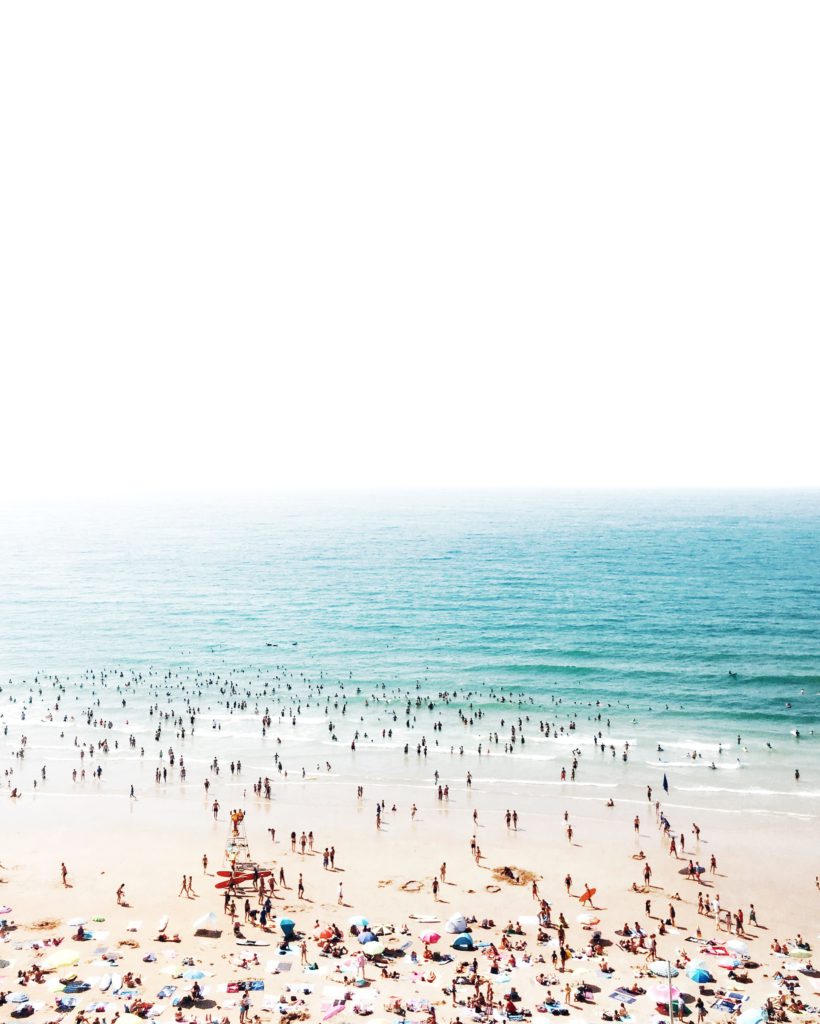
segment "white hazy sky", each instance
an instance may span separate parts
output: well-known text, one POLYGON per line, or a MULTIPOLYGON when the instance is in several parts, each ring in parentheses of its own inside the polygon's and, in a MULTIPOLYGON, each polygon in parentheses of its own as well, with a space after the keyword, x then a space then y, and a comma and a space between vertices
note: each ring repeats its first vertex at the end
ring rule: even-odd
POLYGON ((66 2, 4 4, 0 10, 1 290, 0 496, 6 499, 327 485, 819 485, 817 385, 820 263, 819 4, 812 3, 430 2, 66 2))

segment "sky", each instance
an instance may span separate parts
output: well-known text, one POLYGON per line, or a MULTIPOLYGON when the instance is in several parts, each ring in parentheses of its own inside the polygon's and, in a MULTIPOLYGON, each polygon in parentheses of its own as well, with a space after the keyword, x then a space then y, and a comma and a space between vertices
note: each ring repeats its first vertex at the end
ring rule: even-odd
POLYGON ((123 3, 6 4, 0 10, 1 139, 0 502, 171 493, 338 487, 816 486, 820 173, 818 26, 816 3, 491 3, 481 2, 123 3))

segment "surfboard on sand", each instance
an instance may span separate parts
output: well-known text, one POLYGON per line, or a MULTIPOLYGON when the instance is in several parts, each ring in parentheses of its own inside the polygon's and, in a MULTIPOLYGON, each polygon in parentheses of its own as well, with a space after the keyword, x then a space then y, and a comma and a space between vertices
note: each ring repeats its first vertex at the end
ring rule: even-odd
POLYGON ((244 874, 235 875, 221 880, 215 884, 215 888, 220 889, 230 888, 233 885, 239 885, 253 880, 253 873, 242 873, 244 874))
MULTIPOLYGON (((253 877, 253 872, 246 869, 233 871, 225 869, 217 870, 215 875, 222 877, 237 877, 241 875, 249 874, 253 877)), ((257 872, 259 877, 267 877, 271 875, 271 870, 267 869, 261 869, 257 872)))
POLYGON ((255 940, 249 939, 242 939, 237 941, 237 945, 243 946, 260 947, 266 947, 271 944, 267 942, 260 942, 255 940))
POLYGON ((162 916, 157 926, 158 933, 162 933, 166 930, 168 925, 169 918, 167 914, 162 916))

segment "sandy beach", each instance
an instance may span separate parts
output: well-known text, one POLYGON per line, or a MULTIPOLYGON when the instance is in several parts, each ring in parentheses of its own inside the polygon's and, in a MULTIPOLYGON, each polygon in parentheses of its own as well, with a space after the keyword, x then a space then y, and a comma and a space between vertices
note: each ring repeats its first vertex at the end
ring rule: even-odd
MULTIPOLYGON (((265 779, 244 766, 231 772, 223 757, 207 763, 215 730, 181 734, 150 737, 154 715, 132 707, 127 720, 71 718, 54 734, 54 717, 42 707, 20 724, 6 709, 7 737, 26 736, 7 760, 0 869, 4 930, 0 955, 4 1014, 27 1012, 36 1020, 110 1021, 130 1011, 167 1021, 240 1020, 243 982, 251 982, 249 1019, 392 1019, 457 1021, 569 1015, 578 1020, 651 1020, 666 1012, 663 971, 671 963, 675 1013, 709 1020, 750 1019, 763 1006, 786 1019, 816 1019, 820 988, 809 948, 817 938, 816 823, 811 816, 778 819, 688 804, 645 770, 642 794, 617 779, 624 758, 607 759, 613 785, 596 790, 581 783, 590 753, 570 749, 562 785, 511 787, 494 782, 498 760, 515 760, 512 752, 481 758, 454 750, 435 758, 409 752, 404 778, 375 778, 355 740, 339 748, 335 766, 318 759, 302 777, 292 760, 306 754, 301 725, 260 722, 266 743, 275 743, 274 762, 292 766, 265 779), (241 838, 239 859, 271 872, 275 885, 263 928, 259 893, 250 879, 235 890, 236 918, 227 913, 223 890, 217 888, 241 838), (365 918, 385 953, 366 956, 350 921, 365 918), (466 919, 468 951, 453 949, 452 917, 466 919), (293 920, 297 938, 284 944, 281 920, 293 920), (53 741, 36 746, 37 720, 53 741), (245 812, 233 841, 232 810, 245 812), (689 871, 690 860, 704 869, 698 882, 689 871), (332 926, 340 937, 323 950, 332 926), (78 940, 79 921, 91 936, 78 940), (333 848, 333 866, 322 855, 333 848)), ((369 706, 355 723, 360 745, 385 709, 369 706)), ((406 735, 427 743, 427 732, 411 723, 406 735)))

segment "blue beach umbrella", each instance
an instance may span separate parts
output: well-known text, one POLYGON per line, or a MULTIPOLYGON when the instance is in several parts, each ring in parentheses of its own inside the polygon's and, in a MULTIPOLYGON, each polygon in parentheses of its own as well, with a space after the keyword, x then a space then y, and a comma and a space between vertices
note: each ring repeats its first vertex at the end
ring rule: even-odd
POLYGON ((698 984, 703 984, 708 983, 714 980, 709 971, 704 967, 700 965, 692 965, 687 969, 686 973, 690 980, 691 980, 698 984))
POLYGON ((187 980, 201 980, 206 977, 206 973, 199 969, 191 969, 183 973, 183 978, 187 980))

